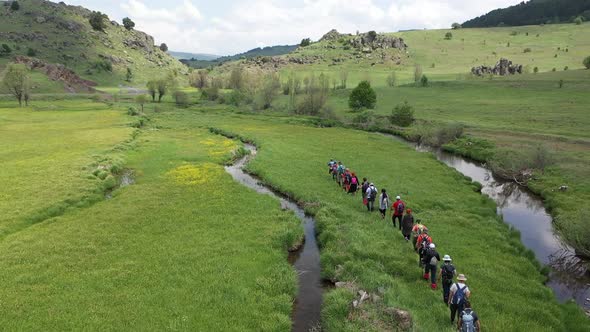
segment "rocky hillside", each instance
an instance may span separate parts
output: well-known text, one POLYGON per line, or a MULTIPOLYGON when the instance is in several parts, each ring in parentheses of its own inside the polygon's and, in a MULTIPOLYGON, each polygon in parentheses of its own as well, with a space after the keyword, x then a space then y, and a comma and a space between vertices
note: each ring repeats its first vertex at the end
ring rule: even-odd
POLYGON ((31 68, 42 69, 42 71, 55 73, 55 68, 59 68, 59 73, 69 73, 50 76, 51 80, 60 80, 73 79, 75 83, 63 82, 68 90, 86 90, 76 86, 79 84, 114 85, 142 86, 149 77, 163 76, 172 71, 182 74, 186 71, 186 67, 155 45, 152 37, 140 31, 128 30, 120 24, 105 17, 106 28, 102 31, 97 31, 92 28, 89 22, 91 11, 82 7, 41 0, 21 0, 19 10, 12 9, 8 1, 5 6, 0 3, 0 46, 5 43, 11 51, 0 53, 0 65, 15 61, 28 64, 31 68), (129 68, 132 75, 131 81, 126 80, 129 68))

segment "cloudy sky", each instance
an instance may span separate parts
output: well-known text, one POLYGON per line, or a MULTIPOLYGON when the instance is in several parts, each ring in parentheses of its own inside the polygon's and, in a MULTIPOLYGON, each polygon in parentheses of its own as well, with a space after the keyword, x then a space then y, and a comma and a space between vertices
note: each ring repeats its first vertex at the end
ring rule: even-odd
POLYGON ((493 9, 516 4, 523 0, 321 0, 169 0, 163 1, 147 0, 66 0, 67 4, 79 5, 108 14, 110 18, 120 21, 124 17, 129 16, 136 24, 136 28, 154 36, 157 43, 166 42, 171 50, 223 55, 239 53, 257 47, 298 43, 302 38, 309 37, 315 40, 334 27, 341 32, 350 32, 375 30, 379 32, 392 32, 402 29, 445 28, 454 22, 462 22, 473 17, 481 15, 493 9))

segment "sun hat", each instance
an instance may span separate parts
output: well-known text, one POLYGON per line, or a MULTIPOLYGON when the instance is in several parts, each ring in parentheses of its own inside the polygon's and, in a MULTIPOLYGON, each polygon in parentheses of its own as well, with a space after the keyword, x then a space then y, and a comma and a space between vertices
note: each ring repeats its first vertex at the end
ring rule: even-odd
POLYGON ((448 255, 444 255, 443 260, 444 261, 452 261, 451 257, 448 255))
POLYGON ((412 212, 412 211, 409 207, 406 211, 408 214, 412 212))
POLYGON ((436 247, 434 243, 431 243, 429 246, 429 248, 434 249, 436 247))
POLYGON ((402 197, 398 196, 397 195, 396 200, 400 200, 401 198, 402 197))
POLYGON ((370 186, 374 186, 374 184, 372 183, 370 183, 370 186))
POLYGON ((459 274, 457 278, 458 281, 467 281, 467 279, 464 274, 459 274))

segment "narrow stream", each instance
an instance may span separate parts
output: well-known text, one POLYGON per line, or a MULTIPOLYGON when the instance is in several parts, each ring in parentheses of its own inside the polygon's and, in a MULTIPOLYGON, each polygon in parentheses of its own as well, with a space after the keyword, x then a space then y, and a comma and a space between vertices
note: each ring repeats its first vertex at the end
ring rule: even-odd
POLYGON ((578 258, 572 248, 566 245, 554 231, 552 222, 552 218, 545 208, 541 198, 515 183, 501 179, 495 177, 490 170, 479 163, 467 159, 460 156, 445 152, 441 149, 409 142, 397 136, 387 135, 387 136, 410 145, 420 152, 429 152, 434 154, 438 160, 455 169, 483 185, 482 193, 488 196, 498 204, 497 213, 503 216, 504 221, 521 232, 521 240, 524 245, 535 253, 536 258, 542 263, 553 267, 547 286, 552 288, 557 298, 563 302, 572 298, 586 311, 590 310, 590 272, 585 262, 578 258))
POLYGON ((248 161, 256 155, 257 151, 256 147, 250 144, 245 144, 245 147, 251 154, 240 159, 234 165, 225 167, 226 172, 230 174, 236 181, 247 187, 252 189, 261 194, 265 194, 273 197, 279 199, 283 209, 290 209, 301 219, 305 234, 303 247, 289 255, 289 262, 294 265, 298 275, 298 294, 294 304, 292 316, 293 322, 292 331, 299 332, 307 332, 319 326, 322 301, 322 282, 320 274, 320 256, 315 233, 315 220, 311 217, 306 215, 303 209, 299 207, 296 203, 285 198, 276 193, 269 188, 261 184, 259 180, 243 171, 243 167, 247 164, 248 161))

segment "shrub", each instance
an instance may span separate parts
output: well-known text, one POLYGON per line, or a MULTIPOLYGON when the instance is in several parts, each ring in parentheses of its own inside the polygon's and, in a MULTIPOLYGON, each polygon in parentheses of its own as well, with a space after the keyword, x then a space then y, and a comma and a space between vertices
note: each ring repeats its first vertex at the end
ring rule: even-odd
POLYGON ((590 69, 590 56, 586 57, 583 61, 583 65, 587 68, 585 69, 590 69))
POLYGON ((563 70, 565 71, 569 70, 569 66, 565 66, 563 70))
POLYGON ((451 26, 452 29, 455 30, 460 29, 462 27, 461 24, 457 23, 453 23, 451 26))
POLYGON ((264 79, 261 87, 257 94, 258 106, 263 109, 267 109, 271 107, 272 103, 276 97, 278 90, 280 87, 280 81, 278 76, 274 73, 268 73, 264 79))
POLYGON ((247 102, 247 98, 246 97, 241 91, 237 90, 232 90, 231 92, 226 95, 225 96, 225 100, 228 105, 240 106, 242 103, 247 102))
POLYGON ((533 71, 534 71, 535 74, 539 72, 539 68, 535 66, 533 71))
POLYGON ((453 37, 452 33, 451 32, 447 32, 445 35, 445 38, 443 39, 447 40, 451 40, 453 37))
POLYGON ((133 77, 133 73, 131 69, 131 68, 128 67, 126 70, 126 74, 125 81, 130 82, 132 81, 133 77))
POLYGON ((421 65, 417 64, 415 66, 414 77, 414 81, 415 83, 419 82, 423 75, 422 69, 421 65))
POLYGON ((396 125, 402 127, 407 127, 411 125, 415 120, 413 107, 406 102, 403 104, 398 105, 392 110, 392 114, 389 118, 391 124, 396 125))
POLYGON ((189 97, 185 92, 181 91, 175 91, 173 95, 175 100, 176 105, 182 107, 187 107, 189 104, 189 97))
POLYGON ((34 49, 29 47, 26 52, 27 56, 31 57, 35 57, 37 55, 37 51, 34 49))
POLYGON ((129 107, 127 111, 127 114, 131 116, 136 116, 140 115, 140 112, 134 107, 129 107))
POLYGON ((518 35, 518 32, 517 31, 513 31, 509 34, 512 36, 514 36, 518 35))
POLYGON ((105 59, 106 60, 99 60, 92 63, 92 68, 98 71, 112 72, 113 68, 112 67, 112 63, 109 61, 105 59))
POLYGON ((162 43, 159 47, 161 51, 166 52, 168 51, 168 47, 166 43, 162 43))
POLYGON ((395 71, 392 71, 387 77, 387 85, 390 87, 395 87, 396 81, 397 79, 395 71))
POLYGON ((5 44, 2 44, 0 48, 0 56, 3 55, 7 55, 13 52, 9 45, 5 44))
POLYGON ((552 72, 556 72, 556 68, 554 68, 556 67, 552 68, 552 72))
POLYGON ((218 99, 219 97, 219 89, 216 87, 212 87, 208 88, 202 89, 201 94, 201 99, 209 100, 210 101, 214 101, 218 99))
POLYGON ((373 111, 366 110, 362 112, 361 112, 355 116, 352 120, 354 124, 361 127, 366 129, 367 128, 374 124, 375 116, 375 115, 373 111))
POLYGON ((530 48, 525 48, 523 51, 523 53, 528 53, 532 52, 532 49, 530 48))
POLYGON ((420 82, 421 82, 422 87, 427 87, 428 85, 428 79, 426 75, 423 75, 421 78, 420 82))
POLYGON ((135 23, 128 17, 124 17, 122 21, 123 25, 127 30, 131 30, 135 27, 135 23))
POLYGON ((144 110, 144 105, 148 102, 148 98, 146 95, 142 94, 139 95, 135 97, 135 101, 141 108, 142 113, 144 110))
POLYGON ((105 21, 109 17, 99 11, 94 11, 90 14, 89 18, 89 22, 92 28, 97 31, 105 31, 103 30, 107 27, 105 21))
POLYGON ((350 95, 349 100, 349 107, 354 110, 359 110, 363 108, 373 109, 375 106, 377 98, 375 90, 373 89, 368 81, 361 81, 357 87, 353 89, 350 95))
POLYGON ((583 18, 580 16, 576 17, 573 21, 573 23, 575 23, 577 25, 581 25, 583 22, 583 18))
POLYGON ((20 5, 18 1, 13 1, 11 4, 10 9, 13 11, 18 11, 20 9, 20 5))
POLYGON ((300 47, 306 47, 310 45, 311 45, 311 39, 309 38, 304 38, 300 43, 300 47))

